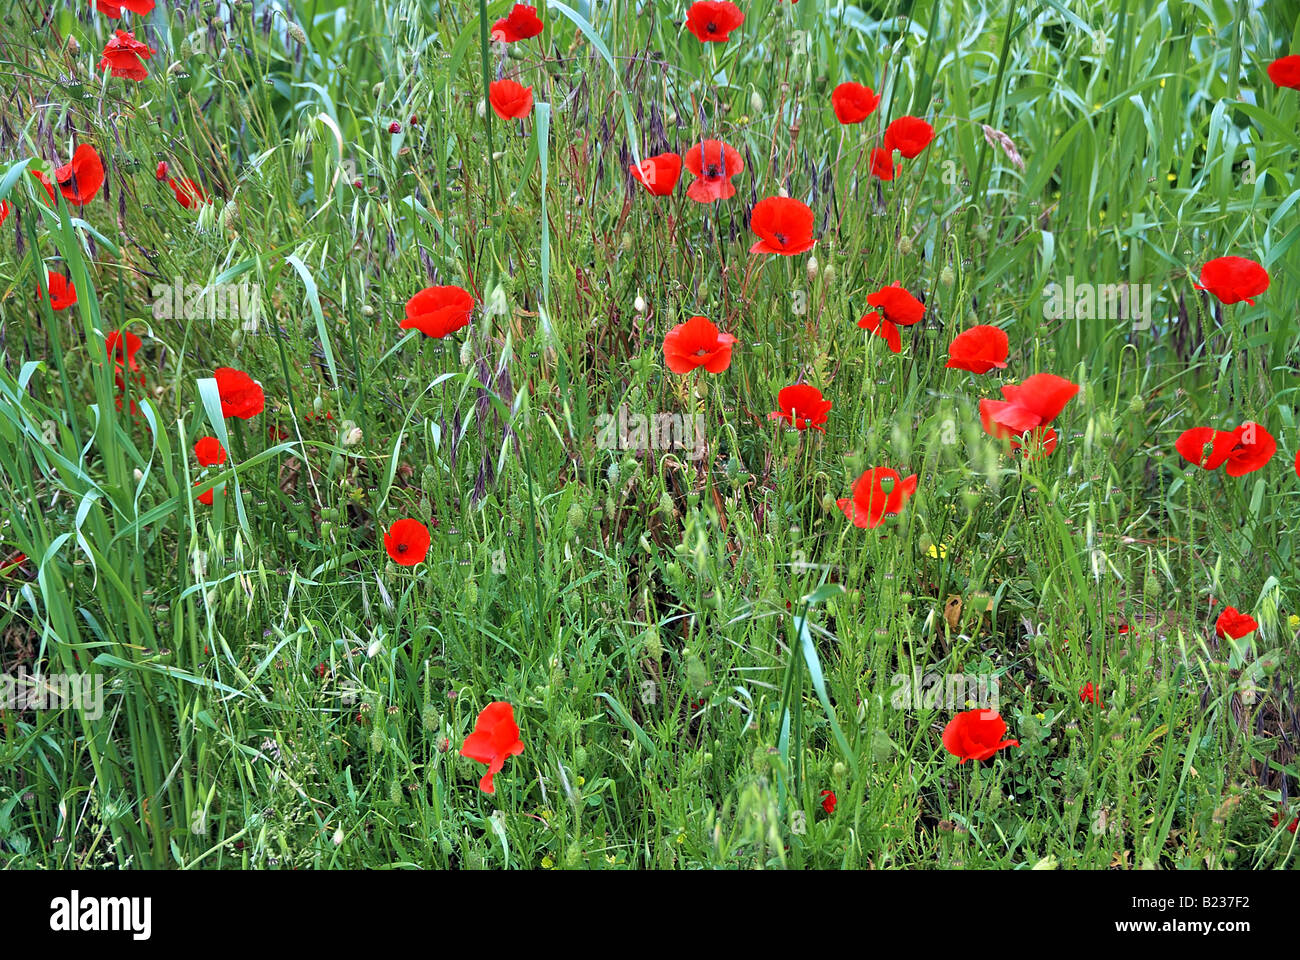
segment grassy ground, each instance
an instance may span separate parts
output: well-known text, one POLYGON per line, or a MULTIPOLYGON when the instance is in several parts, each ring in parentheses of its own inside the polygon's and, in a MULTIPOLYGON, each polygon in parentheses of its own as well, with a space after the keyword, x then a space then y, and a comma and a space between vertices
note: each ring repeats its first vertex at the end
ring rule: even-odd
POLYGON ((162 5, 132 26, 158 50, 139 84, 96 69, 114 21, 77 4, 10 4, 0 39, 0 193, 15 210, 0 232, 0 535, 4 556, 26 555, 0 578, 0 671, 96 672, 106 683, 105 712, 0 710, 0 864, 24 867, 953 867, 1294 867, 1297 769, 1297 381, 1298 93, 1270 83, 1265 66, 1300 47, 1296 4, 1224 1, 740 3, 747 19, 728 43, 702 44, 682 28, 686 2, 539 4, 544 33, 497 53, 487 33, 509 2, 244 3, 162 5), (894 705, 898 673, 996 677, 1001 715, 1020 745, 960 766, 939 735, 964 701, 894 705), (977 402, 1039 371, 1082 385, 1059 419, 1055 453, 1028 462, 982 431, 977 402), (647 195, 627 174, 634 155, 685 151, 708 135, 745 156, 736 197, 711 205, 647 195), (1183 430, 1252 420, 1279 440, 1273 461, 1243 478, 1195 469, 1173 450, 1183 430), (628 412, 702 414, 707 454, 601 449, 598 417, 628 412), (750 255, 749 208, 782 189, 813 207, 818 246, 798 258, 750 255), (1065 282, 1151 284, 1151 319, 1045 317, 1045 289, 1065 282), (725 373, 676 376, 663 367, 664 333, 699 313, 740 339, 725 373), (78 142, 97 146, 109 176, 91 205, 44 211, 28 167, 65 164, 78 142), (916 497, 878 528, 856 529, 834 506, 871 465, 919 475, 916 497), (433 283, 465 286, 482 307, 469 327, 439 342, 398 328, 407 298, 433 283), (481 793, 482 766, 458 754, 481 708, 509 700, 526 746, 481 793), (896 280, 925 298, 926 314, 895 353, 856 325, 873 290, 896 280), (260 316, 157 316, 157 290, 176 283, 255 289, 260 316), (1256 303, 1225 306, 1192 285, 1205 261, 1228 253, 1260 260, 1273 281, 1256 303), (928 118, 937 138, 890 183, 868 176, 884 124, 905 113, 928 118), (1007 329, 1009 368, 982 377, 943 367, 952 336, 978 322, 1007 329), (834 401, 824 436, 769 421, 779 389, 803 379, 834 401), (207 378, 221 365, 244 369, 265 386, 266 411, 250 420, 223 419, 207 378), (142 378, 120 411, 103 336, 121 328, 141 337, 142 378), (502 72, 532 86, 539 107, 522 122, 480 112, 485 82, 502 72), (433 547, 418 568, 390 563, 381 536, 400 517, 428 522, 433 547), (867 123, 840 126, 829 93, 850 79, 884 95, 867 123), (59 314, 34 300, 41 263, 74 279, 79 303, 59 314), (153 172, 160 160, 215 200, 186 210, 153 172), (1254 615, 1260 628, 1239 642, 1216 638, 1213 622, 1227 604, 1254 615), (201 474, 190 447, 203 434, 224 440, 232 461, 201 474), (199 475, 228 484, 212 508, 191 499, 199 475), (1007 134, 1021 166, 981 125, 1007 134))

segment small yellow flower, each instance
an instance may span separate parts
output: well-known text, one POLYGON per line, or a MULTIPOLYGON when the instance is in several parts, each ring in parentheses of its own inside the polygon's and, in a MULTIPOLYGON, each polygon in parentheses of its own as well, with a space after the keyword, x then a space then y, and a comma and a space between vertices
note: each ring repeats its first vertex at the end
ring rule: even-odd
POLYGON ((543 809, 539 811, 539 816, 548 823, 553 815, 553 812, 549 809, 543 809))
POLYGON ((1036 718, 1041 721, 1045 721, 1045 713, 1040 712, 1035 714, 1036 718))
POLYGON ((542 858, 541 865, 543 869, 552 869, 554 865, 553 861, 548 854, 542 858))
POLYGON ((947 544, 931 544, 928 550, 929 556, 936 559, 946 559, 948 552, 947 544))
POLYGON ((1300 629, 1300 615, 1293 614, 1288 616, 1288 626, 1292 629, 1300 629))
POLYGON ((1167 181, 1172 182, 1176 180, 1176 174, 1167 174, 1167 181))
POLYGON ((1159 87, 1164 88, 1166 84, 1166 82, 1165 78, 1161 78, 1159 82, 1159 87))
POLYGON ((581 786, 585 784, 585 778, 580 775, 577 779, 577 786, 581 786))

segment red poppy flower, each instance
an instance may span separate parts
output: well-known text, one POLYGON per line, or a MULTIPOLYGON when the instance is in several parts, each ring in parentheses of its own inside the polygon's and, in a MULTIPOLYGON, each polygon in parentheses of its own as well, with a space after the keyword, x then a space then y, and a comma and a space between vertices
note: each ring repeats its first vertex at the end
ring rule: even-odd
POLYGON ((841 498, 836 501, 838 507, 855 526, 861 528, 876 528, 883 522, 885 516, 900 513, 917 488, 918 479, 915 473, 903 480, 896 471, 888 468, 876 467, 865 471, 855 483, 851 498, 841 498))
POLYGON ((686 26, 701 42, 727 42, 732 31, 739 28, 745 19, 744 15, 735 4, 726 0, 719 2, 715 0, 702 0, 691 5, 687 13, 686 26))
POLYGON ((833 814, 837 801, 836 794, 830 789, 821 791, 822 807, 827 814, 833 814))
POLYGON ((1007 729, 1006 724, 997 711, 978 708, 956 714, 944 729, 942 737, 943 745, 948 752, 960 758, 959 765, 969 760, 981 761, 987 759, 1003 748, 1020 745, 1017 740, 1001 740, 1007 729))
MULTIPOLYGON (((1300 816, 1297 816, 1286 829, 1294 835, 1300 827, 1300 816)), ((1272 826, 1276 828, 1281 825, 1282 818, 1280 813, 1275 813, 1272 822, 1272 826)))
POLYGON ((493 777, 502 770, 506 759, 523 753, 524 749, 514 717, 512 704, 506 702, 494 702, 487 705, 478 715, 474 731, 466 738, 460 752, 465 757, 489 766, 479 785, 481 790, 490 794, 494 793, 493 777))
POLYGON ((1035 427, 1044 426, 1060 414, 1067 402, 1081 390, 1079 386, 1053 374, 1042 373, 1031 376, 1019 385, 1007 384, 1001 388, 1006 401, 984 399, 980 401, 981 422, 986 433, 999 438, 1018 436, 1035 427))
POLYGON ((1300 89, 1300 54, 1292 54, 1278 59, 1272 62, 1267 69, 1268 76, 1277 86, 1300 89))
POLYGON ((1257 629, 1258 623, 1250 616, 1241 612, 1230 606, 1224 609, 1217 619, 1215 625, 1216 635, 1221 638, 1241 639, 1257 629))
POLYGON ((701 203, 711 203, 717 200, 731 198, 737 190, 729 179, 745 170, 743 159, 735 149, 718 140, 706 140, 687 151, 684 160, 686 168, 697 178, 688 188, 687 197, 701 203))
POLYGON ((1216 470, 1226 462, 1228 476, 1241 476, 1259 469, 1269 461, 1276 451, 1276 441, 1261 425, 1248 421, 1232 431, 1219 431, 1206 427, 1193 428, 1183 432, 1175 443, 1176 450, 1187 460, 1207 470, 1216 470))
MULTIPOLYGON (((197 498, 198 502, 208 506, 212 506, 214 497, 214 486, 208 486, 207 489, 200 493, 197 498)), ((198 487, 203 485, 203 481, 195 481, 194 486, 198 487)))
POLYGON ((428 337, 440 339, 466 326, 470 321, 474 307, 474 301, 470 293, 457 285, 427 287, 410 298, 405 305, 406 318, 399 325, 401 329, 418 329, 428 337))
POLYGON ((1267 290, 1270 280, 1269 275, 1262 265, 1250 259, 1236 256, 1226 256, 1211 260, 1202 267, 1200 281, 1194 284, 1195 289, 1208 291, 1226 305, 1244 301, 1253 306, 1255 297, 1267 290))
POLYGON ((886 340, 892 352, 901 353, 901 336, 897 325, 911 326, 923 319, 925 306, 896 282, 879 290, 869 296, 866 301, 879 309, 863 316, 858 322, 858 326, 875 333, 886 340))
POLYGON ((1300 477, 1300 451, 1298 451, 1296 459, 1295 468, 1298 477, 1300 477))
POLYGON ((682 158, 678 155, 670 152, 646 158, 639 169, 635 164, 629 164, 629 170, 637 181, 642 183, 649 193, 656 196, 666 196, 672 193, 679 179, 682 166, 682 158))
POLYGON ((961 333, 953 340, 949 350, 949 359, 945 367, 963 369, 976 374, 984 374, 995 368, 1005 369, 1009 350, 1009 338, 1005 331, 993 325, 977 325, 961 333))
POLYGON ((492 26, 491 39, 508 43, 512 43, 538 36, 544 29, 535 7, 523 4, 515 4, 508 16, 497 21, 492 26))
POLYGON ((98 12, 110 17, 121 17, 123 9, 141 15, 151 12, 155 6, 155 0, 96 0, 98 12))
POLYGON ((46 176, 42 172, 35 170, 29 170, 32 176, 38 180, 44 187, 49 197, 49 205, 53 207, 57 205, 54 187, 46 176))
POLYGON ((816 242, 812 235, 814 222, 813 211, 798 199, 773 196, 759 201, 753 209, 750 221, 750 229, 761 238, 751 246, 750 252, 793 256, 810 250, 816 242))
POLYGON ((113 77, 126 78, 137 82, 142 81, 149 75, 143 62, 157 52, 145 43, 136 40, 132 32, 117 29, 106 45, 102 53, 99 69, 109 68, 113 77))
POLYGON ((206 467, 224 464, 227 459, 227 453, 217 438, 210 436, 205 436, 198 439, 193 449, 200 466, 206 467))
POLYGON ((490 83, 489 88, 489 97, 493 110, 504 119, 521 119, 529 115, 533 108, 533 96, 532 87, 526 87, 511 79, 503 79, 490 83))
POLYGON ((883 144, 886 151, 898 150, 904 158, 912 159, 919 155, 933 140, 935 129, 925 120, 911 116, 902 116, 892 122, 886 129, 883 144))
POLYGON ((11 210, 11 205, 6 201, 0 201, 0 227, 2 227, 11 210))
POLYGON ((1056 431, 1049 427, 1039 427, 1028 431, 1022 435, 1027 443, 1022 444, 1020 440, 1012 438, 1010 444, 1013 452, 1021 452, 1027 460, 1040 460, 1049 456, 1057 447, 1059 438, 1056 431))
POLYGON ((1089 680, 1079 691, 1079 696, 1082 703, 1093 703, 1099 708, 1104 709, 1104 704, 1098 698, 1093 683, 1089 680))
POLYGON ((25 554, 20 552, 0 563, 0 576, 8 576, 19 567, 26 562, 27 558, 25 554))
MULTIPOLYGON (((65 310, 77 302, 75 286, 62 275, 57 273, 47 271, 47 284, 50 295, 50 304, 52 309, 57 312, 65 310)), ((38 301, 43 298, 39 285, 35 294, 38 301)))
POLYGON ((168 185, 172 190, 176 200, 182 207, 187 209, 196 208, 201 204, 211 203, 211 199, 202 189, 199 185, 192 180, 187 178, 168 180, 168 185))
POLYGON ((734 336, 720 332, 714 324, 703 316, 693 316, 686 322, 673 327, 665 337, 663 346, 666 366, 675 374, 685 374, 702 365, 708 373, 722 373, 730 365, 732 346, 738 341, 734 336))
POLYGON ((877 148, 872 151, 870 174, 884 181, 892 181, 897 173, 897 167, 890 151, 877 148))
MULTIPOLYGON (((70 163, 55 170, 55 179, 61 192, 69 204, 83 206, 92 200, 104 183, 105 175, 101 159, 91 144, 80 144, 75 150, 70 163)), ((39 177, 46 185, 49 190, 49 184, 43 177, 39 177)))
POLYGON ((264 393, 261 385, 244 372, 234 368, 222 367, 215 370, 213 376, 217 383, 221 404, 223 417, 235 417, 246 420, 263 412, 265 406, 264 393))
POLYGON ((424 560, 430 547, 431 539, 427 527, 418 520, 407 518, 395 521, 384 535, 384 546, 390 558, 401 566, 415 566, 424 560))
POLYGON ((115 366, 119 369, 124 365, 134 372, 139 370, 139 366, 134 357, 142 345, 141 338, 129 331, 120 331, 114 330, 107 334, 105 338, 106 351, 109 356, 114 358, 115 366))
POLYGON ((854 82, 845 82, 838 85, 832 93, 831 100, 834 113, 842 125, 859 124, 874 112, 881 99, 871 88, 854 82))
POLYGON ((823 398, 820 390, 808 384, 798 384, 782 388, 778 394, 778 404, 779 410, 768 414, 769 419, 782 420, 801 431, 811 427, 825 433, 823 425, 832 406, 832 402, 823 398))
POLYGON ((166 160, 159 162, 156 168, 155 173, 156 180, 160 181, 160 182, 167 178, 169 166, 166 160))

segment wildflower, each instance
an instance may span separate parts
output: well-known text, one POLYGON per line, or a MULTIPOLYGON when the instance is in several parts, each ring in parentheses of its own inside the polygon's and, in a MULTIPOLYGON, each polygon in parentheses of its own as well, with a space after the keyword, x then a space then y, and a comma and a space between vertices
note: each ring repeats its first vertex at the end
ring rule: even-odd
POLYGON ((399 325, 401 329, 418 329, 428 337, 440 339, 466 326, 470 321, 475 303, 469 292, 458 286, 434 286, 422 290, 410 298, 405 305, 405 318, 399 325))
POLYGON ((693 316, 687 322, 673 327, 665 337, 663 346, 666 366, 674 373, 685 374, 702 365, 707 372, 716 374, 725 371, 730 364, 732 348, 737 341, 734 336, 720 332, 714 324, 703 316, 693 316))
POLYGON ((968 760, 982 761, 991 757, 1000 750, 1012 746, 1019 746, 1018 740, 1001 740, 1007 729, 1006 724, 996 710, 974 709, 956 714, 944 729, 942 737, 943 745, 948 752, 960 758, 959 764, 963 764, 968 760))
POLYGON ((395 521, 384 535, 384 546, 389 556, 395 563, 405 566, 415 566, 426 558, 431 542, 430 534, 426 526, 418 520, 406 518, 395 521))
POLYGON ((479 785, 481 790, 490 794, 494 793, 493 777, 502 770, 505 760, 512 756, 522 754, 524 746, 519 736, 519 730, 514 719, 513 706, 507 702, 494 702, 487 705, 478 715, 474 731, 467 737, 460 751, 461 755, 489 766, 479 785))

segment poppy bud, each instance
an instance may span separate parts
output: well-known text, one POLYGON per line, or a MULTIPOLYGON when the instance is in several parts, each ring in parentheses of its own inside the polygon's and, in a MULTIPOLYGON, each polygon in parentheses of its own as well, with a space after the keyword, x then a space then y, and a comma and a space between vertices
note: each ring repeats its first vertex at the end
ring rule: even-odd
POLYGON ((990 233, 988 228, 985 224, 981 223, 976 225, 975 230, 975 237, 982 242, 985 242, 989 239, 990 233))
POLYGON ((632 234, 628 232, 623 232, 621 239, 621 247, 624 252, 632 251, 633 246, 633 239, 632 234))
POLYGON ((402 130, 402 125, 396 121, 392 121, 388 127, 388 132, 391 134, 399 134, 402 130))
POLYGON ((361 311, 362 315, 366 317, 370 317, 374 315, 374 308, 368 304, 361 306, 361 311))
POLYGON ((825 283, 829 285, 833 282, 837 274, 837 272, 833 264, 829 263, 822 269, 822 276, 825 283))
POLYGON ((842 761, 838 761, 833 765, 832 774, 833 778, 839 781, 843 780, 847 772, 847 767, 842 761))
POLYGON ((646 630, 643 635, 643 643, 646 655, 657 661, 663 656, 663 648, 659 636, 657 625, 651 624, 646 630))
POLYGON ((459 360, 462 366, 468 366, 473 362, 474 356, 474 351, 472 342, 468 337, 462 343, 459 354, 459 360))
POLYGON ((67 51, 75 57, 80 51, 80 44, 73 36, 69 36, 67 40, 67 51))
POLYGON ((788 190, 783 186, 779 188, 777 195, 782 198, 788 198, 789 196, 788 190))
POLYGON ((634 300, 634 310, 639 313, 644 313, 646 309, 646 303, 639 291, 634 300))
POLYGON ((955 273, 950 265, 945 265, 940 272, 939 279, 940 285, 945 289, 949 289, 955 284, 955 273))
POLYGON ((810 256, 806 265, 806 275, 810 284, 816 281, 819 271, 819 265, 815 256, 810 256))
POLYGON ((290 20, 286 20, 286 30, 296 41, 303 45, 307 45, 307 37, 301 26, 290 20))
POLYGON ((752 114, 762 114, 765 105, 763 97, 756 90, 751 93, 750 102, 750 109, 752 114))
POLYGON ((385 737, 380 725, 377 721, 372 727, 369 742, 372 753, 382 753, 385 746, 385 737))
POLYGON ((900 252, 905 256, 909 256, 913 253, 914 247, 913 242, 909 236, 905 235, 899 238, 898 247, 900 252))
POLYGON ((486 101, 480 98, 476 110, 477 116, 481 119, 486 117, 486 101))
POLYGON ((242 342, 243 338, 243 332, 242 328, 236 327, 232 332, 230 336, 230 342, 233 347, 238 348, 242 342))
POLYGON ((676 512, 675 506, 669 493, 665 490, 660 496, 657 508, 658 512, 670 519, 676 512))
POLYGON ((332 840, 335 846, 341 846, 344 840, 345 836, 343 829, 340 826, 333 835, 332 840))

